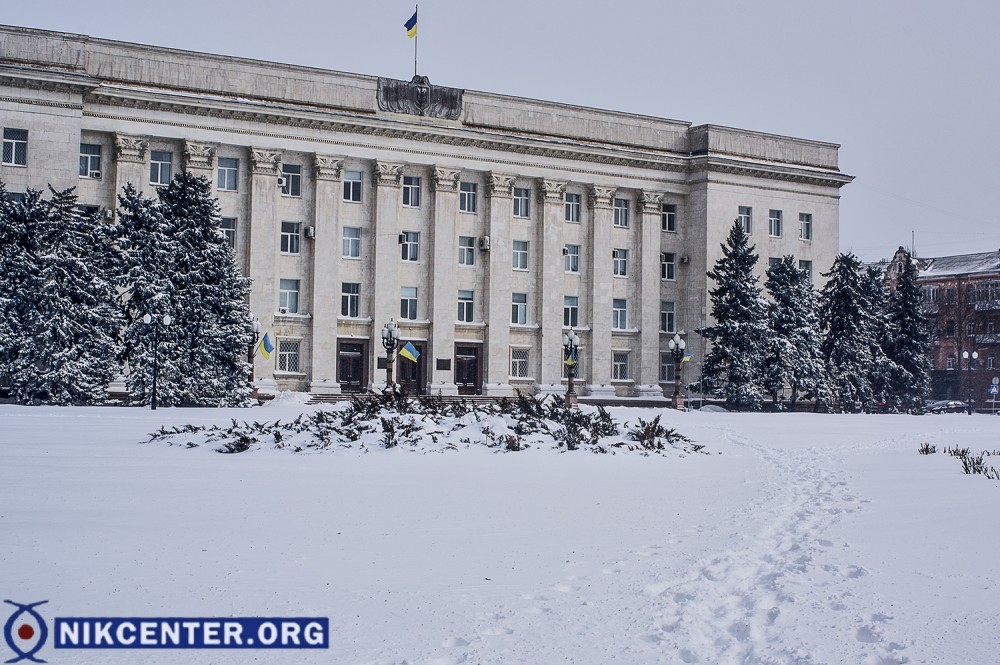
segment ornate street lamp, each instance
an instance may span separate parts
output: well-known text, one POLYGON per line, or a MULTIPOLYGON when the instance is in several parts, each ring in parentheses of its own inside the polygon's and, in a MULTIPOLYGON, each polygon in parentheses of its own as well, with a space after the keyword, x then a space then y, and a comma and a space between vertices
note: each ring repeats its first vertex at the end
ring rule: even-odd
POLYGON ((675 383, 674 392, 672 398, 672 407, 679 410, 684 410, 684 398, 680 391, 682 366, 686 344, 685 340, 680 337, 680 334, 675 333, 672 339, 668 340, 668 349, 671 351, 674 362, 675 376, 675 383))
POLYGON ((148 325, 152 324, 153 330, 153 370, 151 400, 151 410, 156 410, 157 406, 158 357, 158 330, 161 322, 163 326, 169 326, 173 320, 169 315, 165 315, 160 319, 156 319, 147 313, 143 317, 143 322, 148 325))
POLYGON ((577 358, 577 352, 579 341, 579 337, 571 328, 562 336, 562 342, 564 353, 565 362, 567 366, 568 386, 565 398, 565 405, 570 408, 576 408, 578 402, 574 382, 576 372, 577 358))
POLYGON ((384 326, 381 332, 382 342, 387 354, 386 363, 386 383, 387 389, 393 385, 393 365, 395 353, 400 337, 400 331, 398 325, 391 319, 384 326))
POLYGON ((974 361, 978 358, 978 353, 974 351, 971 354, 967 351, 963 351, 962 357, 967 360, 967 404, 968 414, 972 416, 973 410, 973 391, 972 374, 974 361))

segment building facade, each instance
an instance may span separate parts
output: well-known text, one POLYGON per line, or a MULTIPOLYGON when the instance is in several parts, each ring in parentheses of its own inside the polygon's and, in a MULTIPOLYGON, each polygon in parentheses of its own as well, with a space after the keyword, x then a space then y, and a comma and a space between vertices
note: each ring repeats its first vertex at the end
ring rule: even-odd
POLYGON ((708 319, 707 275, 735 218, 741 219, 763 259, 792 254, 815 275, 831 264, 839 246, 839 189, 853 179, 839 171, 837 144, 430 85, 425 76, 404 81, 146 46, 25 28, 0 27, 0 112, 4 141, 0 177, 15 194, 29 187, 76 187, 82 203, 111 209, 126 182, 150 193, 184 168, 215 182, 226 231, 245 274, 253 279, 250 307, 277 346, 271 360, 256 356, 255 374, 261 386, 329 393, 364 389, 382 382, 380 330, 391 318, 420 353, 418 363, 396 362, 401 381, 413 390, 444 394, 564 391, 561 337, 570 326, 581 336, 577 375, 591 395, 661 395, 674 378, 666 343, 675 332, 685 332, 696 368, 705 344, 693 331, 708 319))

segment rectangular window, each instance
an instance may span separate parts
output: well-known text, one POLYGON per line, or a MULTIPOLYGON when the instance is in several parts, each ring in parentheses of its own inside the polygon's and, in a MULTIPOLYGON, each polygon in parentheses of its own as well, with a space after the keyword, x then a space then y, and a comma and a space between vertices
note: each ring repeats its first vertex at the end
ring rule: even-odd
POLYGON ((673 253, 661 253, 660 257, 661 265, 661 280, 667 280, 672 281, 676 279, 676 255, 673 253))
POLYGON ((150 184, 157 185, 167 185, 170 183, 172 170, 172 153, 165 151, 151 151, 150 162, 150 184))
POLYGON ((361 235, 362 231, 360 227, 348 227, 343 227, 342 248, 342 256, 346 258, 360 258, 360 251, 361 235))
POLYGON ((613 275, 615 276, 626 277, 628 273, 628 250, 617 248, 613 250, 613 275))
POLYGON ((800 227, 799 232, 799 238, 802 240, 811 240, 813 236, 812 214, 806 213, 800 213, 799 216, 800 227))
POLYGON ((946 320, 946 326, 945 337, 955 337, 956 329, 956 324, 954 320, 946 320))
POLYGON ((782 259, 777 257, 768 257, 768 268, 771 268, 782 263, 782 259))
POLYGON ((957 288, 946 288, 945 303, 948 305, 953 305, 957 304, 957 288))
POLYGON ((291 340, 279 340, 277 358, 277 371, 299 373, 300 361, 300 342, 291 340))
POLYGON ((773 209, 769 211, 769 237, 782 237, 782 211, 773 209))
POLYGON ((516 324, 527 324, 527 294, 523 293, 512 293, 512 308, 511 323, 516 324))
POLYGON ((614 209, 613 224, 615 227, 626 228, 629 226, 629 201, 625 199, 615 198, 614 201, 614 209))
POLYGON ((356 202, 360 203, 362 200, 362 194, 363 176, 361 171, 355 171, 349 170, 344 172, 343 179, 343 200, 349 202, 356 202))
POLYGON ((629 352, 613 352, 612 365, 612 380, 624 381, 630 379, 629 368, 629 352))
POLYGON ((659 381, 662 383, 671 383, 675 382, 675 364, 671 353, 660 353, 660 362, 659 381))
POLYGON ((955 367, 955 356, 950 354, 946 358, 946 370, 953 370, 955 367))
POLYGON ((235 158, 231 158, 219 157, 217 171, 217 189, 221 191, 237 191, 238 185, 238 170, 239 160, 235 158))
POLYGON ((283 313, 292 314, 298 313, 299 309, 299 280, 287 279, 279 279, 279 311, 283 313))
POLYGON ((515 240, 513 241, 512 260, 512 268, 516 270, 528 270, 528 241, 515 240))
POLYGON ((676 232, 677 228, 677 206, 674 204, 661 204, 661 230, 665 232, 676 232))
POLYGON ((579 296, 564 296, 564 308, 563 312, 564 316, 563 325, 565 327, 578 327, 579 323, 579 296))
POLYGON ((523 348, 511 348, 511 377, 522 378, 528 377, 528 371, 529 349, 523 348))
POLYGON ((469 182, 460 182, 460 196, 459 200, 460 206, 460 211, 470 213, 477 213, 477 184, 469 182))
POLYGON ((301 224, 297 222, 281 221, 280 248, 281 253, 297 255, 300 253, 301 224))
POLYGON ((232 217, 222 217, 220 221, 220 229, 224 235, 227 243, 230 248, 235 250, 236 234, 236 225, 237 219, 232 217))
POLYGON ((421 178, 413 176, 403 176, 402 206, 415 208, 420 207, 421 178))
POLYGON ((476 238, 473 237, 459 236, 459 250, 458 261, 460 266, 475 266, 475 252, 476 238))
POLYGON ((402 240, 401 247, 401 260, 408 262, 417 262, 419 259, 419 232, 405 231, 399 235, 402 240))
POLYGON ((281 195, 289 197, 301 197, 302 169, 301 165, 282 164, 282 172, 283 184, 281 188, 281 195))
POLYGON ((93 178, 97 179, 102 177, 101 160, 101 146, 97 144, 82 144, 80 146, 80 153, 79 176, 86 178, 93 178))
POLYGON ((676 332, 675 327, 675 303, 671 301, 661 301, 660 320, 660 332, 672 333, 676 332))
POLYGON ((341 315, 345 317, 355 318, 359 317, 360 307, 360 283, 342 283, 342 292, 341 315))
POLYGON ((581 204, 582 198, 580 194, 566 193, 564 194, 565 208, 565 221, 575 223, 579 223, 581 219, 581 204))
POLYGON ((471 290, 458 290, 458 316, 457 320, 460 322, 473 322, 474 318, 474 292, 471 290))
POLYGON ((927 304, 934 304, 937 302, 938 288, 937 286, 926 286, 922 288, 923 302, 927 304))
POLYGON ((513 216, 518 217, 525 218, 529 217, 530 213, 529 202, 530 204, 530 189, 526 188, 514 188, 513 193, 513 216))
POLYGON ((400 294, 400 319, 415 320, 417 317, 417 287, 401 287, 400 294))
POLYGON ((806 282, 811 285, 813 284, 813 262, 805 260, 800 260, 798 264, 798 269, 801 271, 806 273, 806 282))
POLYGON ((28 130, 23 129, 3 128, 2 155, 2 165, 26 166, 26 161, 28 130))
POLYGON ((995 367, 995 359, 992 355, 987 358, 987 369, 994 369, 995 367))
POLYGON ((747 206, 738 206, 738 221, 743 229, 745 234, 750 235, 752 232, 752 208, 747 206))
POLYGON ((620 330, 628 329, 627 303, 626 299, 613 299, 612 325, 613 329, 620 330))
POLYGON ((570 244, 564 245, 564 271, 568 273, 579 273, 580 269, 580 245, 570 244))

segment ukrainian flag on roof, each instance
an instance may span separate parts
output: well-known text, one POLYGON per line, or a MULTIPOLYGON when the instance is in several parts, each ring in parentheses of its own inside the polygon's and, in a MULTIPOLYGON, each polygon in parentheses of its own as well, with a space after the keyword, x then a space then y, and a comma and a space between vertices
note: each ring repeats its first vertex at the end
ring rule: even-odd
POLYGON ((403 24, 407 32, 408 37, 412 38, 416 36, 417 32, 417 13, 416 9, 412 17, 403 24))

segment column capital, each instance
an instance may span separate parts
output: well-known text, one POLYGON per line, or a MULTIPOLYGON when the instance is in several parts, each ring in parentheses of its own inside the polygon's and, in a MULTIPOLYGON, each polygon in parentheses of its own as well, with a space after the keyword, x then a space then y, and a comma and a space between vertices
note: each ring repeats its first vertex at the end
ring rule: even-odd
POLYGON ((665 193, 661 192, 642 190, 640 196, 636 202, 636 209, 637 213, 659 214, 661 211, 661 206, 665 193))
POLYGON ((115 134, 115 152, 117 161, 121 162, 140 163, 144 163, 145 159, 145 155, 148 145, 148 141, 140 137, 119 134, 115 134))
POLYGON ((375 163, 373 171, 373 183, 377 186, 400 186, 402 181, 403 168, 402 164, 379 161, 375 163))
POLYGON ((456 191, 458 187, 461 171, 456 169, 440 167, 434 167, 432 175, 432 182, 436 191, 456 191))
POLYGON ((512 198, 513 187, 515 180, 515 176, 495 173, 489 173, 486 185, 486 196, 492 198, 512 198))
POLYGON ((617 188, 606 186, 594 185, 590 187, 588 201, 591 208, 598 209, 612 209, 617 188))
POLYGON ((564 195, 567 183, 560 181, 546 180, 542 179, 537 191, 537 202, 540 204, 551 203, 562 203, 564 199, 564 195))
POLYGON ((280 151, 275 151, 250 147, 250 159, 251 171, 253 174, 270 175, 278 175, 280 171, 282 155, 280 151))
POLYGON ((184 146, 185 166, 185 170, 200 169, 212 169, 214 166, 214 161, 216 153, 216 149, 213 145, 197 143, 185 140, 184 146))
POLYGON ((315 176, 317 181, 321 180, 326 181, 340 181, 342 176, 343 162, 343 158, 318 154, 314 154, 314 158, 315 176))

